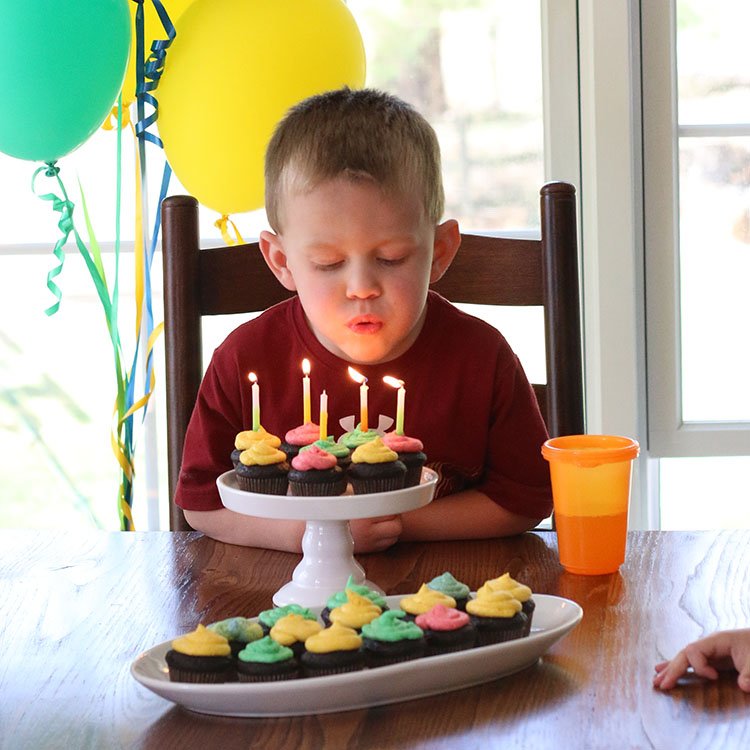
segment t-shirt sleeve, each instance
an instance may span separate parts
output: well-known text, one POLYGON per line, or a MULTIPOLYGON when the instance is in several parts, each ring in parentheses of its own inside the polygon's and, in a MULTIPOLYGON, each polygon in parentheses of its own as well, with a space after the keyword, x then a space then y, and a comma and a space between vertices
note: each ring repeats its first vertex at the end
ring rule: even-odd
POLYGON ((203 511, 222 509, 222 505, 216 484, 217 476, 232 468, 230 455, 241 419, 240 412, 239 393, 233 397, 222 388, 222 383, 237 383, 237 375, 229 376, 234 364, 224 356, 221 346, 214 354, 202 381, 194 409, 186 433, 181 468, 175 495, 175 503, 183 509, 203 511))
POLYGON ((531 518, 545 518, 552 512, 552 501, 549 468, 541 453, 541 448, 548 434, 532 388, 517 357, 513 353, 497 367, 491 414, 484 476, 477 488, 508 511, 531 518))

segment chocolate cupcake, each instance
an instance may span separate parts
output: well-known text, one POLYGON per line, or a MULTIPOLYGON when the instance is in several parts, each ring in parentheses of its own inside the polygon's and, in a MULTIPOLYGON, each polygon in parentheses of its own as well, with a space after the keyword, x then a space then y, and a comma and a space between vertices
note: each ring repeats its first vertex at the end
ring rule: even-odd
POLYGON ((286 454, 264 441, 257 441, 241 452, 235 471, 238 486, 243 490, 262 494, 283 495, 287 494, 289 465, 286 459, 286 454))
POLYGON ((465 607, 470 594, 470 590, 469 586, 457 580, 451 573, 447 571, 427 582, 427 586, 431 589, 436 590, 453 598, 456 601, 455 608, 465 612, 465 607))
POLYGON ((527 618, 527 623, 524 635, 529 635, 530 633, 535 607, 535 603, 532 597, 532 592, 531 588, 513 579, 508 572, 499 577, 486 581, 477 591, 478 597, 492 591, 506 591, 509 593, 521 603, 523 612, 527 618))
POLYGON ((520 602, 507 592, 501 591, 493 591, 468 601, 466 608, 477 631, 477 644, 481 646, 513 640, 522 637, 526 628, 527 619, 522 610, 520 602))
POLYGON ((405 620, 405 613, 400 610, 389 610, 362 627, 363 646, 367 665, 371 667, 383 666, 413 659, 423 656, 426 649, 426 642, 423 631, 413 622, 405 620))
POLYGON ((265 635, 269 634, 271 629, 276 623, 280 619, 290 614, 298 614, 309 620, 317 621, 317 617, 307 608, 295 603, 290 604, 261 611, 258 617, 258 621, 265 635))
POLYGON ((351 462, 351 451, 343 443, 339 443, 333 440, 331 435, 327 439, 323 440, 320 439, 311 444, 300 449, 300 454, 309 450, 314 446, 335 456, 340 467, 346 471, 351 462))
POLYGON ((289 461, 299 454, 300 449, 313 443, 319 438, 320 432, 320 427, 312 422, 307 422, 287 432, 284 437, 284 441, 279 446, 281 450, 285 452, 289 461))
POLYGON ((423 443, 418 439, 391 432, 383 435, 383 441, 386 446, 397 453, 398 459, 406 466, 405 487, 417 486, 421 480, 422 470, 427 458, 423 450, 423 443))
POLYGON ((379 433, 373 429, 362 431, 359 423, 354 430, 343 434, 339 439, 339 442, 347 447, 352 452, 362 445, 374 439, 379 437, 379 433))
POLYGON ((348 601, 347 590, 351 589, 359 595, 367 598, 379 607, 383 611, 389 609, 385 598, 380 592, 361 584, 356 583, 350 574, 343 589, 335 593, 327 600, 325 608, 321 612, 320 616, 325 625, 331 624, 328 618, 331 610, 342 605, 348 601))
POLYGON ((261 627, 256 621, 241 617, 232 617, 207 625, 208 629, 224 637, 228 640, 232 655, 235 656, 250 642, 260 639, 264 634, 261 627))
POLYGON ((363 626, 382 614, 381 608, 368 598, 357 593, 350 588, 346 592, 347 601, 329 611, 328 618, 331 623, 337 623, 353 629, 359 633, 363 626))
POLYGON ((235 677, 235 669, 227 639, 199 624, 196 630, 172 641, 171 648, 164 657, 168 667, 170 680, 174 682, 205 683, 215 684, 233 681, 235 677))
POLYGON ((402 598, 399 603, 400 608, 406 613, 406 619, 415 620, 418 615, 425 613, 431 609, 437 604, 441 604, 445 606, 455 608, 456 602, 454 598, 448 595, 427 586, 427 584, 422 584, 419 590, 416 594, 402 598))
POLYGON ((320 632, 323 627, 318 621, 307 618, 300 614, 289 614, 278 619, 269 632, 270 637, 282 645, 291 649, 298 659, 304 651, 304 644, 307 638, 320 632))
POLYGON ((237 656, 237 669, 238 681, 244 683, 251 683, 290 680, 300 676, 300 670, 299 665, 291 649, 278 643, 269 636, 264 637, 247 645, 237 656))
POLYGON ((300 658, 305 677, 313 677, 331 675, 360 670, 365 666, 365 658, 361 649, 362 640, 355 630, 334 622, 331 626, 308 638, 305 642, 305 650, 300 658))
POLYGON ((355 494, 362 494, 391 491, 403 488, 406 472, 405 464, 397 460, 397 454, 385 446, 380 437, 375 437, 357 448, 352 454, 348 474, 355 494))
POLYGON ((324 496, 341 495, 346 491, 348 482, 344 471, 338 464, 336 457, 313 444, 305 451, 292 459, 289 475, 289 485, 293 495, 302 496, 324 496))
POLYGON ((427 647, 426 656, 459 651, 473 647, 476 640, 476 629, 467 613, 441 604, 436 604, 433 608, 426 612, 417 616, 415 622, 424 631, 427 647))
POLYGON ((254 443, 259 441, 266 442, 274 448, 278 448, 281 444, 280 438, 266 431, 261 425, 257 431, 249 430, 239 432, 235 438, 235 447, 231 454, 232 465, 236 469, 239 462, 241 453, 245 450, 251 447, 254 443))

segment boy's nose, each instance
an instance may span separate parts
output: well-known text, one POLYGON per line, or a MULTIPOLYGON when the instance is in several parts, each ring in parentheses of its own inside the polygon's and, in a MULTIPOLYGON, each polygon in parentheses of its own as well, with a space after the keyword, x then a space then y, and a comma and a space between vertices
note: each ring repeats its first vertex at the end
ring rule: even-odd
POLYGON ((372 269, 363 264, 352 267, 349 275, 347 279, 347 296, 351 299, 368 299, 376 297, 380 295, 381 288, 377 273, 372 269))

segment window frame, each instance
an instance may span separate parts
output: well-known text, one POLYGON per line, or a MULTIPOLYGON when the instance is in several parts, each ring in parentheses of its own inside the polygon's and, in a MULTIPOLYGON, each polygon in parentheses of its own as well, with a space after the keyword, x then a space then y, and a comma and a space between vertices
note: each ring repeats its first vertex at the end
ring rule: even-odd
POLYGON ((643 44, 643 69, 649 73, 643 77, 644 217, 645 244, 647 248, 660 248, 660 252, 650 251, 646 257, 646 287, 648 334, 648 349, 649 451, 655 458, 750 455, 750 421, 684 421, 682 414, 682 376, 680 298, 679 199, 679 138, 724 135, 750 135, 750 125, 696 124, 680 126, 678 119, 676 0, 650 0, 642 4, 643 44))

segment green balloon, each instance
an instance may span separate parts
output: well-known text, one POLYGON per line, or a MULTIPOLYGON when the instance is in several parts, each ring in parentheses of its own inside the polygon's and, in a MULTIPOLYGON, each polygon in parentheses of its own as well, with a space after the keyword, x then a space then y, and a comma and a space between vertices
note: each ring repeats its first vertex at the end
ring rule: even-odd
POLYGON ((102 123, 111 109, 122 86, 129 51, 131 30, 128 0, 0 0, 0 151, 18 158, 35 161, 53 161, 72 151, 86 141, 102 123))

